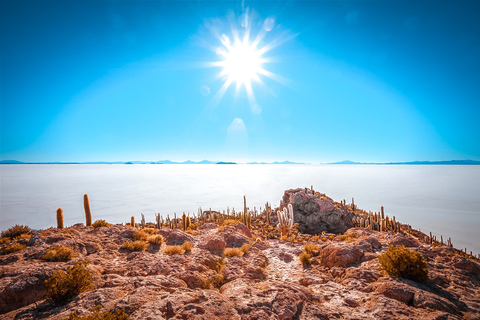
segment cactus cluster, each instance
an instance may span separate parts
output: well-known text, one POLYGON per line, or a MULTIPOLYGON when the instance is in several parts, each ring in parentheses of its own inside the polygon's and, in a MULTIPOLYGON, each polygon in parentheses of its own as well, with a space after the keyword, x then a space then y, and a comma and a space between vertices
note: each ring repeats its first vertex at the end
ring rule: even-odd
POLYGON ((277 210, 278 223, 277 227, 282 230, 282 234, 286 234, 288 230, 289 230, 293 227, 294 219, 293 209, 292 204, 288 204, 288 206, 281 211, 282 210, 277 210))
POLYGON ((352 220, 354 226, 357 227, 367 228, 368 229, 378 231, 392 231, 398 233, 402 232, 400 223, 396 221, 395 216, 391 219, 390 219, 387 214, 386 218, 384 212, 384 208, 382 205, 380 214, 377 212, 373 213, 371 212, 367 213, 363 211, 359 214, 355 215, 352 220))

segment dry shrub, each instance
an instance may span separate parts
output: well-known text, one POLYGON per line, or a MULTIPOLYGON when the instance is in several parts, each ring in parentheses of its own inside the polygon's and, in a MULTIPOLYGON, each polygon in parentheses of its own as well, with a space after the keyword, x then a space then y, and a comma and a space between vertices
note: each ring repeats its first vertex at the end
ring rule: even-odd
POLYGON ((427 261, 419 252, 411 251, 402 245, 394 246, 396 245, 390 245, 387 250, 380 255, 378 259, 384 271, 389 275, 395 277, 399 277, 409 279, 418 282, 422 282, 428 280, 428 274, 427 261))
POLYGON ((8 237, 3 237, 5 238, 1 238, 0 241, 0 245, 3 244, 8 243, 12 241, 12 239, 8 237))
POLYGON ((110 228, 112 226, 104 220, 96 220, 92 225, 93 228, 104 227, 110 228))
POLYGON ((239 256, 243 256, 243 252, 238 248, 225 248, 224 251, 224 255, 228 257, 239 256))
POLYGON ((222 226, 219 227, 218 232, 224 231, 226 227, 240 223, 240 221, 232 219, 226 219, 225 221, 224 219, 222 226))
POLYGON ((186 251, 180 246, 177 245, 173 246, 167 246, 165 249, 164 253, 167 254, 171 255, 178 254, 182 254, 186 251))
POLYGON ((86 291, 93 290, 94 288, 93 280, 91 271, 86 267, 89 262, 87 261, 77 261, 74 266, 68 267, 67 271, 58 270, 53 273, 52 277, 45 281, 46 293, 46 298, 53 301, 55 304, 62 305, 66 304, 79 294, 86 291))
POLYGON ((248 254, 248 252, 251 246, 250 245, 245 243, 240 249, 240 250, 242 253, 243 254, 248 254))
POLYGON ((147 234, 152 235, 153 235, 157 234, 159 230, 155 228, 144 228, 140 230, 147 234))
POLYGON ((147 249, 148 245, 148 243, 144 241, 136 240, 138 241, 132 241, 128 240, 119 248, 131 251, 144 251, 147 249))
POLYGON ((148 238, 148 242, 153 245, 156 245, 160 246, 164 241, 164 237, 161 235, 154 235, 149 237, 148 238))
POLYGON ((89 310, 93 313, 92 314, 85 316, 78 316, 76 312, 71 313, 69 317, 64 320, 128 320, 129 318, 128 314, 125 313, 124 308, 115 310, 113 313, 107 311, 101 312, 100 311, 102 307, 101 305, 98 305, 94 307, 89 310))
POLYGON ((192 242, 187 241, 183 243, 181 247, 184 251, 191 251, 193 249, 194 245, 192 242))
POLYGON ((312 243, 306 243, 304 247, 304 251, 308 254, 312 256, 317 256, 319 253, 319 248, 316 244, 312 243))
POLYGON ((12 244, 7 246, 0 249, 0 255, 4 255, 20 251, 25 249, 26 247, 26 245, 18 243, 14 243, 12 244))
POLYGON ((304 251, 299 255, 300 261, 301 261, 303 265, 310 265, 311 263, 311 255, 304 251))
POLYGON ((143 229, 141 230, 137 230, 133 232, 133 238, 136 240, 143 241, 147 241, 148 237, 148 235, 143 229))
POLYGON ((1 236, 2 238, 7 237, 13 239, 23 234, 32 234, 32 231, 30 227, 22 225, 16 225, 12 227, 11 227, 8 229, 1 232, 1 236))
POLYGON ((199 223, 197 222, 193 223, 191 223, 189 227, 191 230, 197 230, 199 227, 199 223))
POLYGON ((74 256, 74 252, 72 248, 63 246, 55 246, 50 248, 46 251, 46 252, 42 257, 44 260, 53 262, 62 261, 67 261, 71 260, 74 256))

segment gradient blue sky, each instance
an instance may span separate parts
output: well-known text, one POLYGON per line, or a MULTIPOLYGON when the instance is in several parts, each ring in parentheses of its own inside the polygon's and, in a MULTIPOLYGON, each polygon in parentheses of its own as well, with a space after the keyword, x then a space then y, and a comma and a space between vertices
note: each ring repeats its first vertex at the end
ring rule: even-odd
POLYGON ((0 158, 27 161, 73 161, 186 160, 281 161, 286 160, 318 163, 346 160, 377 162, 423 160, 480 159, 480 1, 244 1, 2 1, 0 5, 1 147, 0 158), (242 34, 245 14, 250 22, 252 36, 258 34, 265 25, 265 20, 274 21, 259 45, 276 44, 263 57, 270 60, 263 68, 280 76, 280 81, 261 75, 262 83, 252 84, 257 105, 252 105, 244 88, 237 93, 232 85, 219 100, 214 98, 226 80, 217 76, 221 69, 207 65, 220 59, 215 50, 222 44, 212 31, 231 36, 231 26, 242 34))

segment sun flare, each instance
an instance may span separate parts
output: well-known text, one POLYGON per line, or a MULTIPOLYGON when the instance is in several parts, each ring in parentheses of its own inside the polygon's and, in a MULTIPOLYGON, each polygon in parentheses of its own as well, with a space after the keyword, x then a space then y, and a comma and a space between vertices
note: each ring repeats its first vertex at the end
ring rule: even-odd
POLYGON ((260 51, 256 48, 254 44, 250 44, 246 41, 237 41, 232 45, 231 45, 228 37, 225 36, 222 42, 226 48, 218 50, 219 55, 223 56, 223 60, 218 64, 222 67, 221 76, 225 75, 229 82, 235 83, 238 85, 248 85, 253 80, 258 81, 260 80, 258 75, 262 72, 262 65, 264 61, 261 56, 260 51))
POLYGON ((253 90, 253 84, 265 86, 264 79, 271 79, 284 84, 288 83, 285 78, 267 70, 267 65, 272 62, 272 58, 264 56, 272 50, 284 42, 289 40, 292 36, 280 30, 278 34, 275 31, 275 21, 272 17, 264 20, 258 20, 257 14, 247 10, 239 25, 238 23, 239 19, 233 15, 228 18, 230 29, 229 33, 226 28, 218 27, 222 24, 217 22, 207 26, 219 41, 221 45, 212 46, 213 51, 218 55, 218 61, 208 63, 208 67, 217 67, 221 69, 217 74, 217 78, 222 80, 223 84, 212 99, 211 104, 216 105, 232 85, 235 86, 235 93, 236 97, 244 87, 253 113, 257 114, 261 112, 255 97, 253 90))

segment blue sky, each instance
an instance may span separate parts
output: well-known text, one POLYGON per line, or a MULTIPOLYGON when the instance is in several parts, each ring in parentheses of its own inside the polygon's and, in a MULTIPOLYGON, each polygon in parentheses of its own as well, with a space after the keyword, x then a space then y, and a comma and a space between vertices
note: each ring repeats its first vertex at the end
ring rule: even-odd
POLYGON ((346 160, 375 162, 425 160, 480 159, 480 3, 476 1, 247 1, 75 1, 2 1, 0 5, 0 88, 1 158, 25 161, 92 161, 169 160, 280 161, 286 160, 319 163, 346 160), (223 69, 212 64, 223 61, 217 50, 222 47, 221 35, 234 39, 232 30, 237 31, 241 39, 246 32, 253 39, 260 35, 257 48, 270 48, 262 55, 264 74, 258 74, 259 81, 252 81, 252 95, 241 85, 238 91, 234 82, 221 94, 228 75, 218 76, 223 69))

